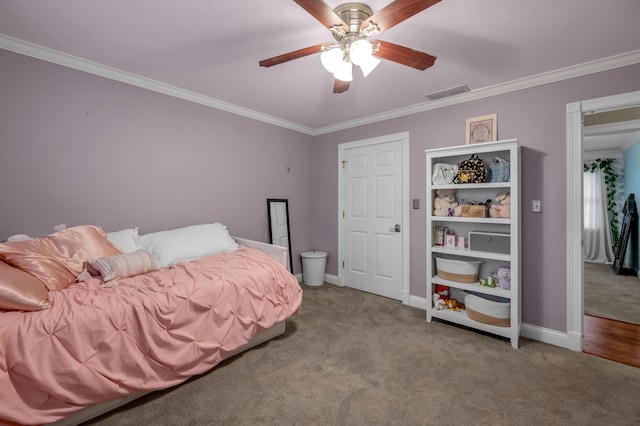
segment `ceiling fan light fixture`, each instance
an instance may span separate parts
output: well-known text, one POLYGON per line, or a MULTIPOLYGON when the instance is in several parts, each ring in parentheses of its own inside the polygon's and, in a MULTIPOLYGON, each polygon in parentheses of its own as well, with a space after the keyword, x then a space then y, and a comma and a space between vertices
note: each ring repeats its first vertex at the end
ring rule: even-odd
POLYGON ((365 78, 380 64, 381 60, 373 56, 369 56, 366 60, 361 63, 360 66, 362 73, 365 78))
POLYGON ((364 62, 368 60, 368 58, 372 57, 373 49, 370 42, 364 39, 360 39, 355 41, 351 44, 349 48, 350 52, 350 57, 352 64, 360 66, 364 62))
POLYGON ((357 2, 347 2, 332 9, 324 0, 296 0, 294 1, 330 31, 335 41, 334 43, 322 43, 293 51, 260 61, 259 66, 269 67, 320 52, 322 66, 335 77, 333 93, 343 93, 348 89, 353 77, 353 65, 359 66, 365 78, 381 63, 380 58, 423 71, 434 65, 436 57, 410 48, 379 40, 367 41, 368 37, 391 28, 439 2, 441 0, 393 0, 374 14, 368 5, 357 2))
POLYGON ((352 71, 353 66, 351 62, 346 61, 342 61, 338 68, 333 74, 334 78, 346 82, 351 82, 353 78, 352 71))
POLYGON ((323 66, 329 73, 333 73, 337 71, 343 61, 343 54, 342 49, 338 47, 334 47, 329 49, 322 52, 320 56, 321 62, 323 66))
POLYGON ((377 58, 373 56, 373 47, 371 43, 364 39, 360 39, 353 42, 350 47, 350 57, 352 64, 360 66, 360 67, 364 77, 367 77, 378 65, 381 61, 377 58))

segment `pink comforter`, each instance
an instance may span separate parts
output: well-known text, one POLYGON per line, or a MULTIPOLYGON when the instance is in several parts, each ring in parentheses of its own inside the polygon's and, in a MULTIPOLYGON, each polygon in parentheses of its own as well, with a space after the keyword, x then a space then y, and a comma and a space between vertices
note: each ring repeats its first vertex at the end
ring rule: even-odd
POLYGON ((260 251, 241 246, 235 253, 212 256, 122 280, 113 288, 101 288, 99 280, 93 279, 50 294, 53 306, 50 310, 34 312, 0 312, 0 422, 39 424, 55 421, 86 406, 141 391, 162 389, 182 382, 191 376, 205 372, 225 358, 228 353, 245 344, 257 333, 298 312, 301 304, 302 291, 295 278, 281 265, 260 251))

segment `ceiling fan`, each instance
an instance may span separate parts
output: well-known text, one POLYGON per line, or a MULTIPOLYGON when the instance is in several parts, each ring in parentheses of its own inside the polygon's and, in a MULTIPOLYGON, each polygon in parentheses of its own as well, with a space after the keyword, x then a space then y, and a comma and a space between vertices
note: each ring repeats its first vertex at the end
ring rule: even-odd
POLYGON ((334 75, 334 93, 342 93, 348 90, 352 76, 353 65, 359 65, 365 77, 377 66, 381 58, 424 71, 435 63, 436 57, 422 52, 381 40, 367 40, 368 37, 386 30, 439 2, 441 0, 394 0, 375 14, 367 5, 360 3, 345 3, 332 10, 323 0, 293 0, 332 32, 337 43, 322 43, 260 61, 259 66, 269 67, 320 52, 323 66, 334 75))

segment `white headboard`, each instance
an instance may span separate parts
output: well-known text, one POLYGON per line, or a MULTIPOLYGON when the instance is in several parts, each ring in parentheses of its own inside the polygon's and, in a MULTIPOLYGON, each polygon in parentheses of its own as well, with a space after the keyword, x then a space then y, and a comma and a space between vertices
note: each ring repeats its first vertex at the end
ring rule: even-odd
POLYGON ((287 248, 266 243, 258 241, 241 238, 233 236, 234 240, 239 244, 247 247, 254 248, 260 250, 264 252, 275 260, 282 264, 286 266, 289 271, 291 271, 291 265, 289 265, 289 259, 288 252, 287 248))

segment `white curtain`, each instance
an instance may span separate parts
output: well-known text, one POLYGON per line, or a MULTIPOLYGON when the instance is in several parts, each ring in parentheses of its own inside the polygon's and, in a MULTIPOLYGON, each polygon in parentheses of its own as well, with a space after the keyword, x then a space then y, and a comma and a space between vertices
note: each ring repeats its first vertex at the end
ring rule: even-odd
POLYGON ((604 174, 599 168, 593 172, 584 172, 583 186, 584 190, 584 230, 583 234, 584 242, 583 250, 584 250, 585 261, 597 263, 612 263, 614 259, 612 234, 609 221, 609 214, 607 208, 607 194, 604 174))

